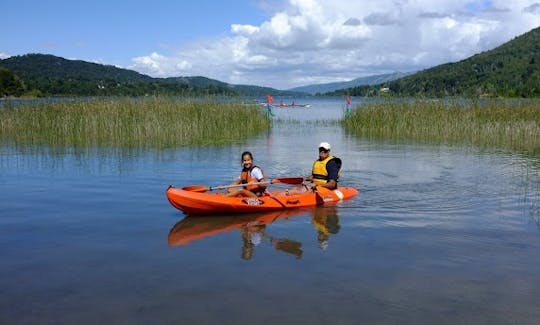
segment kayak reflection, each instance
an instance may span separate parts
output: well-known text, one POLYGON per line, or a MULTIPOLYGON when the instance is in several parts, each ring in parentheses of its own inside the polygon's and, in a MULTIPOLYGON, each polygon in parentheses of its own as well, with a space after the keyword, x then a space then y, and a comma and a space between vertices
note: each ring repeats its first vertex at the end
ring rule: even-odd
POLYGON ((280 219, 285 220, 294 217, 309 215, 309 210, 297 209, 299 210, 281 210, 265 213, 233 215, 199 216, 187 216, 173 226, 168 235, 168 244, 172 246, 188 244, 196 240, 237 229, 241 232, 242 243, 243 241, 241 258, 247 260, 252 259, 254 247, 258 246, 261 242, 266 241, 278 250, 292 255, 297 259, 302 256, 302 243, 294 240, 269 235, 266 226, 280 219))
POLYGON ((317 234, 317 240, 320 248, 326 251, 330 235, 337 234, 340 227, 336 206, 326 206, 315 208, 292 210, 281 210, 272 212, 253 214, 202 216, 187 216, 173 226, 168 235, 168 244, 172 246, 185 245, 204 238, 235 230, 240 231, 242 241, 241 258, 245 260, 252 259, 255 248, 263 243, 269 244, 277 250, 293 256, 298 260, 303 256, 302 242, 292 239, 271 235, 268 226, 278 220, 287 220, 292 217, 311 216, 311 222, 317 234))

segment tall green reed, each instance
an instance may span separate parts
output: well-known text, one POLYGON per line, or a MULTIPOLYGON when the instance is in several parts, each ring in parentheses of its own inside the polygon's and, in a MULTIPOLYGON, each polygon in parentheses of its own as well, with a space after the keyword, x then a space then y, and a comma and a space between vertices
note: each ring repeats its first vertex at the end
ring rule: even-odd
POLYGON ((347 131, 358 136, 374 138, 397 140, 409 140, 423 142, 453 144, 457 143, 483 147, 492 147, 536 153, 540 153, 540 101, 493 101, 482 105, 478 102, 450 101, 419 101, 408 101, 373 103, 360 106, 349 115, 343 119, 342 124, 347 131))
POLYGON ((254 106, 247 106, 235 103, 222 103, 211 101, 180 100, 172 98, 153 98, 151 99, 106 99, 98 100, 9 105, 0 109, 0 140, 5 141, 12 141, 17 144, 77 147, 147 147, 160 148, 189 145, 208 145, 238 142, 267 130, 270 126, 271 120, 265 116, 263 111, 254 106))

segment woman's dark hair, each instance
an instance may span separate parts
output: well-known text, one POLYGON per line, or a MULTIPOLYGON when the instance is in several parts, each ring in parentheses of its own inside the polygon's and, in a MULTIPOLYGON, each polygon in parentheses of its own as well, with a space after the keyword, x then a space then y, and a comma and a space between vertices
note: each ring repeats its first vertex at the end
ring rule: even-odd
POLYGON ((243 164, 243 158, 245 155, 249 155, 249 156, 252 161, 254 160, 253 157, 252 153, 249 151, 244 151, 241 155, 241 164, 243 164))

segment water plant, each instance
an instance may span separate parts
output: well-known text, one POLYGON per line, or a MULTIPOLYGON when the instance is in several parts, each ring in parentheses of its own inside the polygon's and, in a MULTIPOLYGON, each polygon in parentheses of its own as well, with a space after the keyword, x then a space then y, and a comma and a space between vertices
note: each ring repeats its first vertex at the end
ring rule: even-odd
POLYGON ((149 99, 108 99, 36 102, 17 104, 6 104, 0 108, 0 141, 26 145, 37 145, 75 147, 119 147, 160 148, 189 145, 211 145, 242 141, 269 129, 272 120, 267 118, 262 110, 255 106, 247 106, 240 103, 223 103, 210 100, 206 101, 169 98, 151 98, 149 99))
POLYGON ((429 143, 466 144, 483 147, 492 147, 536 153, 540 153, 540 102, 535 100, 519 100, 509 101, 505 100, 475 101, 416 100, 412 101, 401 100, 366 104, 357 108, 348 116, 343 119, 342 124, 348 133, 364 137, 397 140, 410 140, 429 143))

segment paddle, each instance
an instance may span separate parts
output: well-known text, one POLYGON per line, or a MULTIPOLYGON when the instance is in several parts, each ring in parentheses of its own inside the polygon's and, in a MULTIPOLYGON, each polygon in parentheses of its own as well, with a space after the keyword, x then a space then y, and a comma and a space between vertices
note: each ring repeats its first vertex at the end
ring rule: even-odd
MULTIPOLYGON (((191 185, 183 187, 182 189, 187 191, 198 192, 204 192, 208 191, 224 189, 238 187, 243 187, 247 184, 234 184, 232 185, 223 185, 211 187, 200 185, 191 185)), ((283 178, 277 178, 273 179, 269 182, 260 182, 250 183, 250 185, 269 184, 280 184, 278 183, 293 185, 298 185, 303 183, 304 179, 303 177, 285 177, 283 178)))
POLYGON ((316 195, 316 200, 318 204, 324 204, 325 200, 324 199, 325 196, 335 196, 333 193, 333 191, 320 185, 315 188, 314 187, 313 191, 316 195))
POLYGON ((303 183, 304 182, 304 178, 302 177, 285 177, 281 178, 276 178, 271 180, 271 184, 281 183, 285 184, 294 185, 299 185, 303 183))

